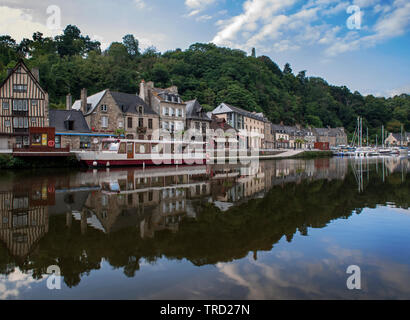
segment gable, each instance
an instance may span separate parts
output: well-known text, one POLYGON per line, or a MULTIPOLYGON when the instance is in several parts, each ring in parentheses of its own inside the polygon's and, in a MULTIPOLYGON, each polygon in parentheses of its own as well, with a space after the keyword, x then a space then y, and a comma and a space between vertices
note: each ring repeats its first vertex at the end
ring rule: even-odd
POLYGON ((8 76, 1 85, 0 90, 0 97, 4 98, 25 99, 39 99, 41 100, 46 98, 46 92, 42 88, 29 69, 25 65, 23 62, 19 62, 8 76), (18 91, 16 86, 20 86, 21 92, 18 91))

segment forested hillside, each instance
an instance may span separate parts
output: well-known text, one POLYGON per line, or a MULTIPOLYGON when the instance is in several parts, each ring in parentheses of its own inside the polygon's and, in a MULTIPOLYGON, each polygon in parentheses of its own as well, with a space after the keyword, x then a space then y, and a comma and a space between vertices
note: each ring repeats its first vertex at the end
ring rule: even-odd
POLYGON ((133 35, 125 35, 121 43, 114 41, 106 51, 101 51, 100 44, 83 35, 77 27, 68 25, 63 34, 52 38, 47 38, 37 31, 31 39, 24 39, 19 43, 7 35, 0 36, 0 81, 6 77, 8 68, 12 68, 19 59, 24 58, 29 67, 40 67, 40 82, 49 93, 51 106, 55 108, 63 107, 66 93, 71 92, 75 98, 79 98, 81 88, 86 87, 91 94, 106 88, 131 93, 138 92, 140 79, 153 80, 158 87, 177 85, 184 100, 198 98, 201 104, 208 109, 212 109, 222 101, 252 111, 263 111, 273 123, 282 121, 287 124, 300 123, 317 127, 328 126, 344 126, 351 134, 354 130, 358 114, 364 118, 364 128, 369 127, 369 134, 372 138, 376 133, 380 134, 382 123, 390 131, 399 132, 402 124, 405 130, 410 131, 410 96, 405 94, 386 99, 372 96, 363 96, 358 92, 351 92, 346 86, 340 87, 329 85, 324 79, 306 76, 306 71, 293 72, 289 63, 281 68, 267 56, 256 57, 254 53, 250 55, 242 51, 218 47, 212 44, 193 43, 187 50, 178 49, 161 53, 152 47, 141 52, 138 41, 133 35))

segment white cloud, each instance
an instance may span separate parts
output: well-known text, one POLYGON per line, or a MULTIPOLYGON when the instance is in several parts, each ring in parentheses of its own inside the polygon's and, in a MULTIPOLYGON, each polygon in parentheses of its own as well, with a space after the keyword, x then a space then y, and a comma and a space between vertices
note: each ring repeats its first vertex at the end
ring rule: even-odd
POLYGON ((13 272, 5 276, 0 274, 0 300, 10 299, 10 298, 14 299, 19 297, 21 291, 24 290, 30 289, 32 284, 41 282, 45 280, 49 275, 43 275, 43 278, 39 280, 34 279, 31 273, 24 273, 20 271, 17 267, 13 272))
POLYGON ((25 38, 31 38, 33 33, 37 31, 41 32, 46 36, 54 36, 62 32, 60 30, 52 30, 46 27, 46 21, 44 21, 44 24, 33 20, 32 10, 24 10, 16 8, 12 8, 4 6, 0 6, 0 26, 1 34, 7 34, 14 38, 18 42, 25 38))
MULTIPOLYGON (((393 97, 397 95, 400 95, 404 93, 406 94, 410 94, 410 84, 407 85, 402 87, 401 87, 389 90, 388 92, 388 96, 393 97)), ((398 210, 402 210, 402 212, 407 213, 405 212, 409 213, 409 210, 397 209, 398 210)))
POLYGON ((208 21, 209 20, 213 18, 212 16, 208 15, 203 15, 199 17, 196 19, 196 20, 200 22, 208 21))
POLYGON ((283 18, 277 18, 276 21, 272 22, 273 15, 284 9, 293 5, 297 0, 286 0, 273 2, 269 0, 247 0, 243 6, 244 12, 241 14, 230 19, 217 34, 212 41, 216 44, 221 45, 228 44, 234 42, 237 35, 243 28, 248 28, 256 23, 262 22, 266 25, 269 21, 272 26, 267 26, 263 32, 263 34, 256 37, 256 39, 265 37, 268 30, 275 28, 275 25, 283 23, 283 18))
POLYGON ((140 9, 144 9, 146 6, 146 2, 145 4, 144 0, 134 0, 134 2, 137 8, 140 9))
POLYGON ((186 0, 185 3, 186 6, 191 9, 202 9, 216 1, 214 0, 186 0))
POLYGON ((197 14, 206 8, 206 7, 215 2, 215 0, 185 0, 185 4, 191 11, 188 15, 188 16, 192 16, 197 14))
POLYGON ((410 30, 410 3, 402 0, 396 0, 393 4, 393 8, 391 12, 382 14, 376 23, 370 29, 371 34, 366 36, 360 37, 358 31, 353 33, 357 36, 353 38, 351 33, 349 33, 343 37, 336 38, 334 44, 327 48, 326 54, 330 56, 334 56, 345 52, 357 50, 363 47, 373 46, 383 41, 403 35, 410 30))

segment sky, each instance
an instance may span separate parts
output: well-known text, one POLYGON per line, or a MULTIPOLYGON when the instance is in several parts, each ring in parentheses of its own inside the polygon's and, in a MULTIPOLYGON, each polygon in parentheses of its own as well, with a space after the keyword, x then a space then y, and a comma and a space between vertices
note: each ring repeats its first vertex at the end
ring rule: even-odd
POLYGON ((320 76, 333 85, 345 85, 353 92, 357 90, 363 95, 388 96, 404 93, 410 94, 410 0, 310 0, 306 1, 292 0, 69 0, 0 0, 0 35, 8 34, 18 41, 25 37, 30 39, 34 32, 41 31, 47 36, 59 35, 68 23, 78 26, 83 34, 101 42, 104 50, 112 41, 121 41, 124 34, 133 34, 140 42, 142 49, 152 45, 162 52, 178 48, 185 49, 195 42, 210 43, 240 49, 250 53, 254 47, 257 55, 267 55, 282 68, 286 62, 290 63, 294 73, 305 70, 308 76, 320 76))

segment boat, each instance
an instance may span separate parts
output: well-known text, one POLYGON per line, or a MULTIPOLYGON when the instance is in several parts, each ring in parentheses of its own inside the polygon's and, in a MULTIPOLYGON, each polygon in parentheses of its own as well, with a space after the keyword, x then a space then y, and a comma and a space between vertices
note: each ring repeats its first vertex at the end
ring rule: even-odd
POLYGON ((179 165, 206 164, 208 157, 205 148, 206 143, 202 142, 173 140, 168 141, 164 140, 144 140, 116 139, 111 138, 107 139, 103 139, 97 151, 79 151, 74 153, 79 161, 86 164, 91 167, 130 166, 165 165, 179 165))

